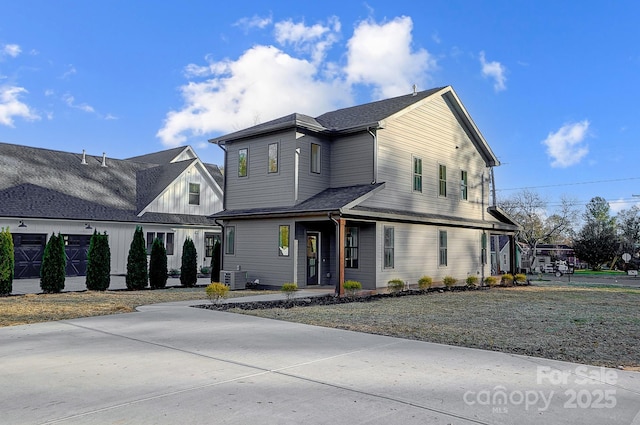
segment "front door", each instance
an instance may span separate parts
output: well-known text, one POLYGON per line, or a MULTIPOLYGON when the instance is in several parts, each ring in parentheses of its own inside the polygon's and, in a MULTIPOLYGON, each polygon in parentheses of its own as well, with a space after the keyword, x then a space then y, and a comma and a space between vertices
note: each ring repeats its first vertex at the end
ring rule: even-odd
POLYGON ((318 258, 320 234, 317 232, 308 232, 307 235, 306 247, 307 267, 307 285, 318 285, 319 281, 318 277, 319 273, 319 267, 318 258))

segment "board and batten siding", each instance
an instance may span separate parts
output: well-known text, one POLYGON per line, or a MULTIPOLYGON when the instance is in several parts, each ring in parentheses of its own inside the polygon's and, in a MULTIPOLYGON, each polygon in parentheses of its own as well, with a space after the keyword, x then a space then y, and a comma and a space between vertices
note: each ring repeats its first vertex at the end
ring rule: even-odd
MULTIPOLYGON (((256 219, 254 220, 232 220, 225 222, 225 227, 235 226, 235 251, 234 255, 224 254, 223 265, 224 270, 240 270, 247 273, 247 278, 251 281, 259 279, 261 285, 280 286, 284 283, 293 282, 294 258, 294 244, 293 237, 295 230, 295 221, 288 219, 256 219), (279 232, 279 225, 290 225, 290 256, 280 256, 278 252, 279 232)), ((226 252, 223 246, 223 253, 226 252)))
POLYGON ((235 142, 227 144, 225 176, 226 180, 226 210, 240 209, 262 208, 294 205, 294 163, 296 143, 296 135, 293 129, 255 139, 235 142), (274 173, 268 173, 268 146, 273 143, 278 143, 278 171, 274 173), (238 177, 238 154, 241 149, 248 149, 247 177, 238 177))
POLYGON ((345 187, 372 183, 374 179, 374 162, 373 158, 374 154, 373 150, 374 144, 372 135, 367 132, 341 138, 332 143, 331 158, 331 187, 345 187))
POLYGON ((222 210, 222 194, 213 187, 210 182, 197 167, 191 166, 188 170, 180 175, 166 190, 145 208, 145 212, 154 212, 176 214, 201 215, 205 216, 213 214, 222 210), (189 183, 199 184, 200 188, 200 201, 199 205, 189 205, 189 183))
POLYGON ((441 282, 445 276, 452 276, 458 280, 457 284, 463 284, 468 275, 477 275, 479 279, 490 275, 490 264, 482 264, 481 256, 482 230, 403 223, 379 222, 377 226, 377 287, 381 288, 386 287, 389 280, 394 279, 400 279, 412 285, 416 285, 421 277, 425 275, 432 277, 434 284, 441 282), (384 268, 384 227, 394 227, 394 268, 384 268), (448 266, 439 266, 439 234, 441 230, 447 232, 448 266))
POLYGON ((488 205, 488 170, 481 156, 447 105, 441 97, 435 97, 424 104, 398 117, 387 120, 385 128, 378 130, 378 181, 386 183, 385 189, 373 196, 361 205, 425 213, 441 214, 471 219, 485 219, 483 212, 488 205), (413 192, 413 157, 422 158, 422 192, 413 192), (439 196, 438 168, 440 164, 445 165, 447 172, 447 197, 439 196), (460 175, 462 169, 468 172, 468 201, 460 200, 460 175))

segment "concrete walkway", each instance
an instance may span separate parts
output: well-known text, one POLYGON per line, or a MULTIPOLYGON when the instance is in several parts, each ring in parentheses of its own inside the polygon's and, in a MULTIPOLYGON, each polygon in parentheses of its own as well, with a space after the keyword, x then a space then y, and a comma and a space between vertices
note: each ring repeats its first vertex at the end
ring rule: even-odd
POLYGON ((325 328, 189 307, 192 301, 142 307, 136 313, 0 328, 0 424, 13 424, 339 424, 640 424, 640 374, 563 362, 325 328))

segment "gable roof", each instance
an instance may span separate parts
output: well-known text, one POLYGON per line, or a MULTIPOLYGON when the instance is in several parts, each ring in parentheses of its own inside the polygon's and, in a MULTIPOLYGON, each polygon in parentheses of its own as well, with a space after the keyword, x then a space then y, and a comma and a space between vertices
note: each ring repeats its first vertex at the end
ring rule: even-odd
POLYGON ((125 159, 130 161, 146 163, 153 164, 167 164, 173 162, 185 151, 191 147, 186 146, 182 146, 166 150, 142 155, 129 158, 125 159))
POLYGON ((290 129, 304 129, 320 134, 332 136, 375 128, 384 128, 384 120, 409 110, 425 101, 432 96, 441 95, 460 125, 481 155, 488 166, 496 166, 500 163, 450 85, 400 96, 327 112, 315 118, 306 115, 295 113, 225 135, 210 139, 209 142, 224 146, 226 143, 268 133, 290 129))
POLYGON ((0 143, 0 216, 9 217, 70 219, 116 221, 151 222, 196 224, 202 222, 202 216, 181 216, 178 221, 178 215, 156 213, 152 215, 146 213, 141 217, 136 216, 142 202, 153 199, 164 189, 163 184, 168 184, 197 159, 160 165, 141 161, 141 159, 165 160, 173 155, 173 159, 187 148, 183 147, 138 157, 134 160, 105 159, 106 166, 102 166, 103 156, 86 155, 83 165, 83 153, 79 154, 4 143, 0 143))

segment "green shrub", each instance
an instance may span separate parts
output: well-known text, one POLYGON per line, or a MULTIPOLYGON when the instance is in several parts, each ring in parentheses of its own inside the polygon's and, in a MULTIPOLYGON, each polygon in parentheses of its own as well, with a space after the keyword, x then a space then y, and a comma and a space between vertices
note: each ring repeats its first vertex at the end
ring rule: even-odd
POLYGON ((466 279, 466 284, 467 288, 474 288, 478 287, 478 282, 479 280, 477 276, 475 275, 469 275, 466 279))
POLYGON ((228 294, 229 288, 228 286, 218 282, 213 282, 207 286, 205 290, 208 298, 213 303, 218 303, 221 299, 226 298, 228 294))
POLYGON ((106 233, 100 234, 95 231, 91 238, 87 258, 86 286, 88 290, 101 291, 106 291, 110 284, 110 266, 111 261, 108 237, 106 233))
POLYGON ((359 281, 348 280, 343 283, 343 287, 348 296, 355 296, 356 292, 362 289, 362 285, 359 281))
POLYGON ((151 288, 156 289, 161 289, 166 287, 168 277, 166 248, 163 243, 159 238, 155 238, 152 244, 149 267, 149 283, 151 288))
POLYGON ((485 284, 489 286, 490 287, 494 287, 498 285, 498 279, 494 276, 489 276, 484 279, 485 284))
POLYGON ((430 276, 426 276, 426 275, 421 277, 418 281, 418 285, 419 289, 423 290, 431 288, 433 281, 433 280, 430 276))
POLYGON ((182 285, 186 287, 192 287, 196 285, 197 281, 197 252, 194 243, 190 237, 187 237, 184 242, 181 260, 181 267, 180 280, 182 285))
POLYGON ((127 264, 126 285, 128 290, 140 290, 145 288, 148 283, 147 255, 142 226, 136 226, 136 228, 130 247, 128 255, 127 264))
POLYGON ((506 273, 507 274, 503 274, 501 278, 501 281, 504 286, 512 286, 514 280, 514 276, 512 274, 506 273))
POLYGON ((387 287, 390 293, 397 293, 403 290, 405 286, 405 282, 403 280, 399 279, 393 279, 388 281, 388 283, 387 287))
POLYGON ((445 287, 450 288, 454 286, 456 284, 457 280, 457 279, 451 276, 445 276, 443 279, 443 285, 444 283, 445 287))
POLYGON ((58 293, 64 290, 66 273, 66 257, 63 238, 59 233, 58 235, 52 234, 45 247, 40 272, 40 285, 43 292, 48 293, 58 293))
POLYGON ((514 280, 516 284, 526 284, 527 280, 527 278, 525 274, 519 273, 521 274, 517 274, 514 276, 514 280))
POLYGON ((296 291, 298 291, 298 287, 296 283, 284 283, 281 288, 281 292, 284 293, 287 300, 291 300, 293 297, 296 291))
POLYGON ((212 281, 220 279, 220 273, 221 269, 220 265, 221 255, 221 246, 220 241, 216 240, 214 242, 211 267, 211 279, 212 281))
POLYGON ((12 291, 12 285, 14 274, 14 246, 12 236, 8 228, 3 228, 0 232, 0 296, 10 294, 12 291))

